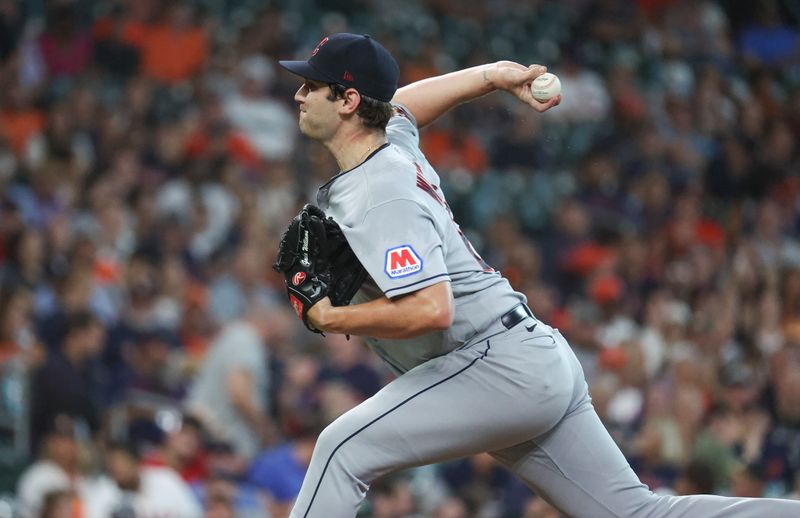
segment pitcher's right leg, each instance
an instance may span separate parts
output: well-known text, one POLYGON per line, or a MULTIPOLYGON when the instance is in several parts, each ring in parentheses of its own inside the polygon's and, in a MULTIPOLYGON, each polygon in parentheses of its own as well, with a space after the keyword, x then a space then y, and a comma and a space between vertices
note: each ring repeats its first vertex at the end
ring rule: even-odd
POLYGON ((781 518, 800 517, 800 501, 762 498, 734 498, 708 495, 674 496, 658 496, 641 483, 608 433, 587 398, 585 405, 570 414, 552 430, 537 439, 493 453, 498 460, 516 473, 536 492, 565 514, 577 518, 639 518, 685 517, 722 518, 781 518))
MULTIPOLYGON (((711 495, 669 496, 656 495, 641 483, 594 410, 580 363, 569 348, 569 353, 573 386, 573 399, 566 414, 553 428, 531 440, 491 453, 494 457, 522 478, 528 486, 568 516, 592 518, 612 517, 617 518, 639 517, 648 518, 676 517, 731 518, 787 518, 800 516, 800 501, 763 498, 729 498, 711 495)), ((556 333, 559 345, 570 348, 563 337, 556 333)))
MULTIPOLYGON (((639 518, 685 517, 690 518, 781 518, 800 517, 800 501, 781 499, 720 497, 711 495, 669 496, 656 495, 642 484, 605 428, 592 406, 581 366, 574 354, 569 350, 574 386, 573 401, 563 419, 550 430, 529 441, 494 452, 493 456, 517 474, 536 492, 564 513, 575 518, 639 518)), ((558 344, 568 348, 567 341, 556 332, 558 344)))

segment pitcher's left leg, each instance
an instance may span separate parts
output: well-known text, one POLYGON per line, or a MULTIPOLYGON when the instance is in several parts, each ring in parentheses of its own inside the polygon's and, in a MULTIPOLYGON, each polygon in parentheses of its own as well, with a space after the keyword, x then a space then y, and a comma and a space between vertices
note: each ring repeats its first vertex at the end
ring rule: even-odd
MULTIPOLYGON (((455 351, 422 364, 390 383, 376 395, 337 419, 320 436, 305 480, 292 513, 292 518, 354 518, 372 480, 394 470, 436 462, 509 446, 549 429, 561 418, 571 398, 571 388, 556 381, 568 377, 569 365, 552 347, 534 351, 518 344, 499 341, 476 345, 469 350, 455 351), (512 367, 511 356, 531 356, 529 367, 540 374, 531 376, 522 366, 512 367)), ((550 346, 552 339, 539 340, 550 346)))

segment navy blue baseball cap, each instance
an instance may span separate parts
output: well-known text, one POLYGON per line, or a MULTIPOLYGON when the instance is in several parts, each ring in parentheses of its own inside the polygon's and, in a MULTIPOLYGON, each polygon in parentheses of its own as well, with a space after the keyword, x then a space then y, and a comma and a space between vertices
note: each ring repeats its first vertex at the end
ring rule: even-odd
POLYGON ((396 61, 382 45, 368 35, 359 35, 347 33, 339 33, 326 37, 320 41, 307 61, 279 61, 280 65, 291 72, 304 78, 329 83, 336 83, 348 88, 353 88, 362 94, 380 101, 389 102, 397 89, 399 77, 399 67, 396 61))

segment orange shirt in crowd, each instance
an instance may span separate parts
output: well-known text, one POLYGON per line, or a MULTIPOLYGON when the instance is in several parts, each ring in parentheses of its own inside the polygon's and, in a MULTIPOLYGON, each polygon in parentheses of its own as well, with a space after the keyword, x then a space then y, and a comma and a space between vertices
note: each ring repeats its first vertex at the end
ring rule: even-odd
MULTIPOLYGON (((137 21, 125 21, 120 27, 118 37, 123 42, 136 47, 141 47, 145 39, 145 35, 148 29, 148 25, 143 22, 137 21)), ((95 21, 91 28, 90 34, 94 40, 106 40, 114 37, 117 30, 114 19, 107 17, 101 17, 95 21)))
MULTIPOLYGON (((166 83, 173 83, 188 79, 202 68, 207 59, 209 51, 206 30, 196 27, 184 29, 177 29, 168 24, 149 25, 138 21, 123 22, 119 35, 120 40, 139 49, 141 56, 141 70, 143 74, 166 83)), ((97 21, 92 28, 92 36, 98 40, 108 39, 114 35, 114 21, 108 18, 104 18, 97 21)))
POLYGON ((487 157, 482 144, 478 138, 472 135, 468 135, 459 140, 454 139, 450 132, 442 130, 432 130, 423 135, 421 145, 423 152, 434 168, 464 168, 474 175, 484 173, 488 165, 487 157))
POLYGON ((25 151, 29 138, 42 131, 45 125, 45 118, 43 114, 35 110, 26 110, 22 111, 10 110, 0 112, 0 133, 6 140, 11 148, 17 155, 21 155, 25 151))
POLYGON ((11 359, 17 355, 19 351, 18 345, 12 340, 2 340, 0 343, 0 366, 4 365, 7 361, 11 359))
MULTIPOLYGON (((143 74, 166 83, 175 83, 188 79, 202 68, 208 57, 208 36, 205 30, 199 27, 184 29, 177 29, 167 24, 149 25, 139 21, 128 21, 122 23, 117 36, 121 41, 139 49, 141 60, 141 69, 143 74)), ((102 40, 114 37, 116 30, 112 18, 101 18, 92 25, 92 37, 96 40, 102 40)))
POLYGON ((402 75, 403 75, 403 84, 410 84, 417 81, 443 74, 439 69, 432 65, 421 63, 416 63, 412 62, 404 67, 402 75))
POLYGON ((129 26, 124 31, 124 38, 128 40, 139 40, 142 60, 142 72, 148 76, 167 83, 173 83, 188 79, 202 68, 208 56, 207 32, 201 28, 190 28, 183 30, 179 30, 167 25, 157 25, 146 28, 142 26, 129 26))
MULTIPOLYGON (((261 157, 247 138, 241 134, 236 132, 232 132, 225 136, 225 148, 228 156, 238 163, 247 167, 258 168, 261 164, 261 157)), ((185 151, 189 157, 195 158, 200 156, 208 150, 211 145, 211 138, 207 133, 201 132, 197 132, 190 136, 186 144, 185 151)))

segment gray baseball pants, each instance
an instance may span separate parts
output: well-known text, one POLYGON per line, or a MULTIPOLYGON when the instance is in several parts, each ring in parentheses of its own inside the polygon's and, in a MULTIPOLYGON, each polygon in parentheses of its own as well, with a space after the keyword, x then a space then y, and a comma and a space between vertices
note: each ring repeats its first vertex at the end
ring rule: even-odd
POLYGON ((520 477, 534 491, 568 516, 593 518, 614 517, 744 517, 760 518, 800 517, 800 500, 730 498, 706 495, 688 496, 658 496, 641 483, 593 410, 581 366, 565 339, 554 329, 530 317, 508 331, 498 323, 495 335, 415 367, 383 388, 379 393, 337 419, 322 432, 290 518, 354 518, 372 481, 392 471, 487 452, 520 477))

